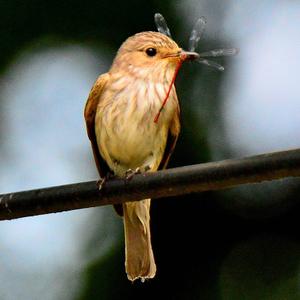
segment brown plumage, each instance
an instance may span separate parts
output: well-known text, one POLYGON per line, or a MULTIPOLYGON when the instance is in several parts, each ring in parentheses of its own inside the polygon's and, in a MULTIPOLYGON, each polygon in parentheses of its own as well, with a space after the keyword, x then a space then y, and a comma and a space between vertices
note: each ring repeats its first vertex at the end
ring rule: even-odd
MULTIPOLYGON (((128 38, 121 46, 108 73, 101 75, 95 83, 89 95, 84 112, 88 135, 91 142, 96 163, 101 178, 105 177, 109 171, 120 177, 125 177, 128 170, 134 170, 138 168, 141 172, 154 171, 165 167, 174 148, 180 131, 180 122, 179 118, 180 110, 174 85, 172 87, 168 100, 156 124, 154 119, 158 112, 169 88, 177 65, 187 59, 192 59, 199 54, 183 51, 172 39, 160 33, 154 32, 142 32, 128 38)), ((151 278, 155 276, 156 268, 151 244, 150 225, 150 198, 141 201, 124 203, 122 207, 124 219, 126 270, 127 275, 130 280, 151 278)))

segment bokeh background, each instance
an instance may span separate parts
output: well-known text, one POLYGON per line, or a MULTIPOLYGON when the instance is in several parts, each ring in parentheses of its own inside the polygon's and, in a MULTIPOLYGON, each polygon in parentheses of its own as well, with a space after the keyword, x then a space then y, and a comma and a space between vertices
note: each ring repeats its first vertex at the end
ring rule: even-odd
MULTIPOLYGON (((153 18, 154 12, 161 12, 167 20, 174 39, 183 47, 187 46, 190 30, 197 17, 204 16, 208 19, 206 33, 199 46, 199 52, 221 47, 237 47, 241 50, 237 57, 217 60, 225 66, 225 72, 221 73, 204 66, 190 63, 184 66, 177 80, 177 89, 182 108, 182 132, 170 166, 178 166, 300 147, 300 86, 299 81, 300 59, 300 1, 251 0, 237 1, 232 0, 122 1, 78 1, 2 0, 0 7, 0 193, 17 191, 98 179, 83 119, 83 108, 91 86, 99 74, 107 71, 120 44, 129 36, 137 32, 155 29, 153 18)), ((299 234, 300 192, 299 180, 282 180, 276 182, 242 187, 220 192, 209 192, 153 202, 152 211, 153 246, 158 267, 157 278, 143 284, 128 282, 124 270, 123 228, 121 220, 110 207, 86 209, 72 212, 0 222, 0 299, 8 300, 21 299, 73 299, 77 300, 98 299, 185 299, 244 300, 253 299, 292 300, 300 299, 300 238, 299 234)))

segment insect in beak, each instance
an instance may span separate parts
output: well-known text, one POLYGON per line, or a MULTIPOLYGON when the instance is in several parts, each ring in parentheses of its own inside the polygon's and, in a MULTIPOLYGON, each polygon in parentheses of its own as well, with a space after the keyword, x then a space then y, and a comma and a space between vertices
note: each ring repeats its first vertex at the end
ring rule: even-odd
MULTIPOLYGON (((175 56, 180 56, 180 62, 189 61, 195 61, 201 64, 209 66, 215 69, 220 71, 224 71, 224 67, 217 63, 206 58, 209 57, 220 57, 231 56, 236 55, 240 50, 236 48, 226 48, 216 49, 208 51, 201 53, 196 53, 195 51, 202 36, 203 35, 206 23, 206 19, 204 17, 200 17, 196 22, 192 30, 189 40, 189 51, 182 50, 176 54, 170 55, 168 57, 175 56)), ((166 22, 164 18, 160 13, 156 13, 154 19, 155 17, 155 23, 159 32, 166 35, 171 38, 171 34, 166 22)))
POLYGON ((188 51, 182 50, 179 55, 180 55, 181 60, 184 61, 192 61, 198 59, 200 57, 198 53, 192 51, 188 51))
MULTIPOLYGON (((200 53, 195 52, 196 49, 205 29, 206 21, 205 17, 200 17, 196 22, 192 30, 189 40, 189 52, 181 49, 174 53, 169 53, 164 57, 173 58, 179 58, 173 77, 165 98, 156 116, 155 117, 154 122, 157 123, 161 112, 166 104, 168 98, 172 87, 174 83, 179 70, 183 62, 188 61, 195 61, 201 64, 207 65, 220 71, 224 71, 224 67, 217 63, 206 58, 209 57, 217 57, 232 56, 237 54, 239 50, 236 48, 226 48, 216 49, 200 53)), ((166 22, 164 18, 160 13, 156 13, 154 17, 157 28, 159 32, 171 38, 171 34, 166 22)))

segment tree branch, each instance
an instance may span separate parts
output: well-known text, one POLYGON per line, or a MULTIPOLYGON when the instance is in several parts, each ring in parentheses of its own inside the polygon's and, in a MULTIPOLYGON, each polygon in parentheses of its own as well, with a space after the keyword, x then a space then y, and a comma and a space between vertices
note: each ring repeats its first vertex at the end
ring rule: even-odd
POLYGON ((100 192, 95 181, 47 188, 0 195, 0 220, 6 220, 29 216, 72 210, 76 209, 120 203, 128 201, 135 201, 147 198, 157 198, 166 197, 198 192, 223 189, 249 183, 256 183, 288 177, 295 177, 300 176, 300 149, 271 153, 239 159, 233 159, 221 161, 181 167, 151 173, 136 175, 129 181, 122 179, 113 179, 107 182, 100 192))

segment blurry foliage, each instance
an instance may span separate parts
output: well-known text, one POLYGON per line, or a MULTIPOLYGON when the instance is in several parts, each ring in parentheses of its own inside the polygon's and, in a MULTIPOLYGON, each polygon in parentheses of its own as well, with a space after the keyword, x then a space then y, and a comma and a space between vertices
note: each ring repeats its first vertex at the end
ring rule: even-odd
MULTIPOLYGON (((223 204, 231 201, 230 194, 208 192, 157 201, 153 200, 152 213, 153 245, 158 268, 157 277, 143 284, 139 282, 132 284, 127 280, 124 270, 123 240, 105 256, 92 262, 84 273, 82 290, 76 299, 154 299, 163 295, 167 299, 299 299, 299 282, 299 253, 298 217, 295 212, 300 210, 286 210, 284 215, 279 214, 267 220, 262 218, 253 220, 245 219, 233 209, 223 204)), ((1 1, 0 8, 0 68, 2 72, 22 47, 42 39, 76 41, 94 45, 100 45, 116 51, 122 41, 130 35, 143 30, 154 30, 153 14, 159 10, 165 16, 175 38, 181 24, 170 1, 77 1, 47 1, 35 0, 24 1, 1 1)), ((185 65, 177 81, 178 93, 182 108, 182 133, 169 166, 187 165, 211 160, 211 155, 208 140, 209 126, 213 125, 222 130, 220 114, 220 82, 225 75, 201 66, 185 65), (198 106, 203 106, 203 119, 199 118, 198 106)), ((226 145, 220 140, 220 151, 227 153, 226 145)), ((213 48, 213 44, 206 40, 205 49, 213 48)), ((295 198, 299 193, 298 189, 290 198, 295 198)), ((93 247, 93 243, 89 243, 88 247, 93 247)), ((188 33, 190 30, 180 30, 188 33)))
MULTIPOLYGON (((8 62, 16 53, 22 47, 33 40, 37 40, 45 36, 52 36, 61 38, 65 40, 74 40, 86 42, 93 41, 101 41, 118 46, 124 39, 133 34, 146 28, 154 30, 153 16, 156 11, 156 1, 146 1, 141 4, 140 0, 124 1, 81 1, 77 0, 71 1, 47 1, 35 0, 23 2, 11 0, 12 1, 1 1, 0 6, 0 36, 1 40, 0 49, 1 56, 0 61, 1 66, 8 62)), ((165 12, 164 14, 172 25, 174 19, 171 13, 167 13, 170 7, 170 3, 166 1, 162 6, 165 12)))
POLYGON ((300 258, 300 245, 292 239, 288 239, 284 236, 262 235, 238 244, 224 260, 220 274, 220 286, 223 295, 223 299, 234 300, 245 299, 243 300, 254 299, 268 300, 266 299, 279 300, 285 299, 294 300, 299 299, 300 295, 299 286, 299 264, 295 264, 300 258), (268 251, 272 247, 274 251, 268 251))

